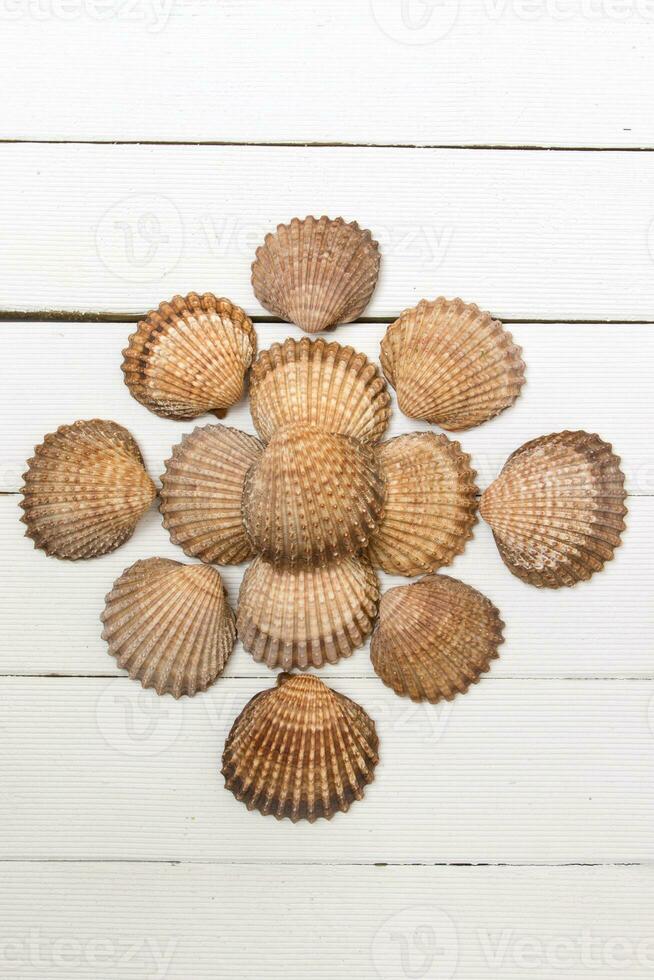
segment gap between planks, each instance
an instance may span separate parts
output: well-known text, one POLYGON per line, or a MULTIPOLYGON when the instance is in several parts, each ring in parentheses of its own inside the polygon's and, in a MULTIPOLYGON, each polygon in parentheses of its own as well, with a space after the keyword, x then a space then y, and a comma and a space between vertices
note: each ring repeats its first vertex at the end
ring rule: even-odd
POLYGON ((429 150, 490 151, 563 152, 604 153, 608 152, 647 153, 654 152, 654 146, 575 146, 536 144, 488 144, 482 143, 462 144, 368 142, 328 141, 309 141, 297 140, 293 141, 201 140, 167 140, 53 139, 2 138, 0 145, 80 145, 117 146, 214 147, 314 148, 344 148, 429 150))

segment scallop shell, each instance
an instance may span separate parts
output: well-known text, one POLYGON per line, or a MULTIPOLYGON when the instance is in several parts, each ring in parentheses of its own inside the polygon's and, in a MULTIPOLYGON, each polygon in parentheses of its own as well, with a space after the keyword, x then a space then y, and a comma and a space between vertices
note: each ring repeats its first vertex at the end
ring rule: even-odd
POLYGON ((535 439, 525 444, 510 456, 499 476, 482 495, 480 512, 491 527, 502 558, 512 573, 529 584, 557 588, 588 579, 611 559, 621 540, 626 515, 624 481, 619 458, 613 454, 611 446, 596 435, 581 431, 565 431, 535 439))
POLYGON ((381 364, 387 379, 396 390, 400 408, 407 416, 437 424, 448 430, 467 429, 494 417, 515 402, 525 381, 521 350, 499 322, 473 304, 465 304, 459 298, 449 301, 441 297, 432 302, 423 300, 415 307, 406 311, 389 327, 381 344, 381 364))
POLYGON ((133 679, 139 679, 144 688, 154 688, 158 694, 171 694, 176 698, 206 690, 223 670, 235 643, 236 632, 234 615, 228 604, 220 574, 208 565, 187 565, 161 557, 138 561, 123 572, 106 598, 105 609, 101 617, 104 627, 102 637, 107 641, 110 653, 133 679))
POLYGON ((137 329, 129 338, 129 345, 123 352, 124 360, 122 366, 126 383, 134 397, 153 412, 164 417, 178 419, 192 419, 210 411, 222 418, 228 408, 240 400, 243 392, 244 376, 256 353, 256 337, 252 323, 242 309, 223 298, 217 298, 211 293, 202 294, 190 293, 186 297, 176 296, 169 303, 165 302, 139 322, 137 329))
POLYGON ((359 705, 328 687, 315 676, 280 674, 275 687, 259 693, 248 703, 235 721, 225 744, 222 771, 227 789, 250 810, 256 809, 264 815, 314 822, 318 818, 330 819, 337 811, 346 812, 353 801, 363 798, 365 788, 374 778, 374 770, 378 760, 378 739, 373 721, 359 705))
POLYGON ((294 425, 277 431, 264 451, 260 459, 248 472, 243 495, 243 515, 246 528, 256 551, 269 561, 292 565, 306 563, 321 563, 354 554, 365 548, 383 513, 384 483, 373 449, 347 437, 326 432, 312 426, 294 425))
POLYGON ((171 458, 166 461, 162 482, 160 510, 163 516, 163 525, 169 531, 172 542, 182 547, 187 555, 222 564, 238 564, 252 556, 252 547, 243 523, 241 505, 245 477, 248 470, 259 458, 263 449, 258 439, 238 430, 216 424, 195 428, 192 433, 182 437, 181 443, 174 447, 171 458))
POLYGON ((48 554, 67 559, 92 558, 112 551, 131 536, 139 519, 148 510, 156 496, 156 488, 146 472, 138 446, 128 431, 114 422, 94 419, 61 426, 56 432, 46 435, 43 443, 35 448, 35 454, 28 462, 28 470, 23 476, 25 483, 21 490, 24 498, 21 505, 25 513, 21 519, 27 526, 26 535, 48 554))
POLYGON ((257 662, 265 662, 269 668, 317 668, 350 656, 354 649, 362 644, 371 632, 379 598, 379 584, 373 569, 364 558, 348 558, 317 568, 311 567, 292 570, 270 564, 258 556, 245 573, 240 590, 237 617, 238 634, 244 646, 257 662))
POLYGON ((464 583, 445 575, 428 575, 416 583, 394 588, 384 594, 380 604, 379 622, 371 641, 371 658, 374 669, 384 683, 397 693, 417 701, 436 703, 444 698, 450 700, 458 693, 465 693, 498 656, 497 649, 503 641, 503 623, 495 606, 483 595, 464 583))
POLYGON ((268 441, 279 427, 295 423, 305 423, 370 443, 378 441, 386 430, 390 417, 390 398, 385 383, 374 365, 362 354, 347 346, 304 338, 299 341, 289 338, 282 345, 276 344, 261 353, 253 366, 250 381, 250 407, 254 424, 264 441, 268 441))
POLYGON ((347 223, 341 218, 332 220, 324 216, 319 219, 310 216, 302 220, 295 218, 287 225, 280 224, 275 233, 268 234, 256 253, 256 259, 252 266, 252 282, 254 293, 263 306, 276 316, 294 323, 310 334, 326 330, 339 323, 350 322, 360 316, 370 299, 378 278, 380 259, 379 250, 369 231, 361 229, 356 222, 347 223))
POLYGON ((429 572, 449 563, 462 552, 476 522, 477 496, 474 471, 470 466, 470 457, 461 450, 460 444, 442 435, 415 432, 394 438, 375 448, 386 483, 386 497, 383 520, 372 536, 368 549, 368 555, 373 564, 391 574, 413 576, 429 572))

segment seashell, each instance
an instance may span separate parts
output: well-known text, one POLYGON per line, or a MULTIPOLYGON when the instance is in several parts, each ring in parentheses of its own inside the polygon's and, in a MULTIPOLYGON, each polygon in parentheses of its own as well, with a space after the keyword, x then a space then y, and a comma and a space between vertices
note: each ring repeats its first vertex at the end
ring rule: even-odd
POLYGON ((261 692, 252 698, 235 721, 225 744, 222 769, 227 789, 250 810, 256 809, 264 815, 314 822, 318 818, 330 819, 337 811, 346 812, 353 801, 363 798, 365 786, 374 779, 374 770, 378 760, 378 739, 373 721, 359 705, 328 687, 317 676, 279 674, 276 687, 261 692))
POLYGON ((43 443, 36 447, 23 478, 25 483, 21 490, 24 498, 21 505, 25 513, 21 519, 27 526, 26 533, 45 554, 67 559, 91 558, 113 551, 131 536, 138 521, 151 505, 158 492, 145 470, 139 447, 129 432, 115 422, 94 419, 61 426, 56 432, 46 435, 43 443))
POLYGON ((255 550, 269 561, 293 565, 305 563, 323 563, 353 554, 365 548, 383 513, 384 481, 372 448, 347 437, 326 432, 312 426, 294 425, 277 431, 259 459, 248 472, 243 493, 243 516, 246 528, 255 550))
POLYGON ((390 417, 390 398, 385 383, 374 365, 362 354, 347 346, 304 338, 299 341, 289 338, 282 344, 275 344, 262 352, 253 366, 250 381, 250 408, 255 426, 264 441, 268 441, 279 427, 295 423, 305 423, 370 443, 378 441, 386 430, 390 417))
POLYGON ((588 579, 611 559, 621 540, 626 515, 624 481, 619 458, 613 454, 611 445, 601 440, 599 436, 581 431, 565 431, 535 439, 523 445, 510 456, 498 477, 481 496, 480 512, 491 527, 502 559, 514 575, 533 585, 557 588, 588 579))
POLYGON ((492 418, 515 402, 525 381, 521 350, 499 322, 473 304, 465 304, 459 298, 449 301, 441 297, 432 302, 423 300, 415 307, 405 311, 389 326, 381 343, 381 364, 387 379, 396 390, 400 408, 407 416, 437 424, 448 430, 467 429, 492 418))
POLYGON ((241 585, 237 614, 238 634, 245 648, 257 662, 265 662, 269 668, 317 668, 350 656, 355 648, 363 644, 371 632, 379 598, 379 582, 368 561, 362 558, 348 558, 319 567, 310 566, 293 570, 270 564, 258 556, 247 570, 241 585))
POLYGON ((238 430, 216 424, 195 428, 191 434, 184 435, 180 444, 174 447, 171 458, 166 461, 162 482, 160 510, 163 516, 163 525, 169 531, 172 542, 182 547, 187 555, 222 564, 237 564, 246 560, 254 553, 243 523, 241 505, 245 477, 248 470, 259 458, 263 449, 258 439, 238 430))
POLYGON ((235 643, 236 633, 234 615, 228 603, 220 574, 208 565, 189 565, 162 558, 152 558, 135 562, 115 581, 101 617, 104 627, 102 637, 107 641, 110 653, 133 679, 139 679, 144 688, 154 688, 158 694, 171 694, 176 698, 206 690, 223 670, 235 643))
POLYGON ((324 216, 319 219, 310 216, 302 220, 295 218, 287 225, 279 224, 275 233, 268 234, 256 253, 256 259, 252 266, 252 284, 255 295, 264 307, 276 316, 294 323, 309 333, 315 333, 358 318, 368 303, 377 282, 380 262, 379 248, 369 231, 361 229, 356 222, 346 223, 343 218, 331 219, 324 216))
POLYGON ((371 658, 374 669, 384 683, 401 695, 408 695, 412 700, 436 703, 444 698, 450 700, 458 693, 465 693, 490 666, 490 661, 498 657, 497 649, 503 641, 503 623, 495 606, 483 595, 464 583, 445 575, 427 575, 416 583, 392 588, 383 595, 380 605, 379 621, 371 642, 371 658))
POLYGON ((383 519, 371 538, 368 549, 368 555, 373 564, 388 573, 413 576, 429 572, 449 563, 462 552, 476 522, 477 496, 474 471, 470 466, 470 457, 461 450, 460 444, 443 435, 415 432, 394 438, 375 448, 386 484, 386 498, 383 519))
POLYGON ((209 294, 190 293, 186 297, 176 296, 169 303, 165 302, 139 322, 136 332, 129 337, 129 345, 123 352, 122 370, 131 393, 138 401, 160 416, 177 419, 192 419, 207 412, 223 417, 228 408, 240 400, 243 392, 244 378, 256 352, 256 337, 252 323, 243 310, 226 299, 209 294))

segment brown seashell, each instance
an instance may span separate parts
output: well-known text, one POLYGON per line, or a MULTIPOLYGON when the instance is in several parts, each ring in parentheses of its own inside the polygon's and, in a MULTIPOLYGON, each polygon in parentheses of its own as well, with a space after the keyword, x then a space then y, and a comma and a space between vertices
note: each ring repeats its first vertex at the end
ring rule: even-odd
POLYGON ((56 432, 46 435, 43 443, 35 448, 35 454, 28 462, 28 471, 22 475, 25 483, 21 490, 24 498, 21 505, 25 513, 21 519, 27 526, 26 535, 49 555, 67 559, 91 558, 113 551, 131 536, 139 519, 149 508, 158 492, 145 470, 139 447, 129 432, 115 422, 94 419, 61 426, 56 432))
POLYGON ((253 551, 243 523, 241 505, 245 477, 248 470, 259 458, 263 449, 258 439, 238 430, 216 424, 195 428, 191 434, 184 435, 180 444, 174 447, 171 458, 166 461, 162 484, 160 509, 164 527, 169 530, 172 542, 182 547, 187 555, 222 564, 237 564, 250 558, 253 551))
POLYGON ((415 307, 405 311, 388 328, 381 344, 381 364, 387 379, 396 390, 400 408, 407 416, 437 424, 448 430, 467 429, 492 418, 515 402, 525 381, 521 350, 499 322, 473 304, 465 304, 459 298, 449 301, 441 297, 432 302, 423 300, 415 307))
POLYGON ((619 458, 612 451, 612 447, 596 435, 581 431, 565 431, 535 439, 523 445, 510 456, 498 477, 481 496, 480 512, 491 527, 502 559, 514 575, 533 585, 557 588, 588 579, 613 557, 614 551, 620 544, 626 516, 624 481, 619 458))
POLYGON ((280 426, 296 423, 315 425, 329 431, 353 437, 365 442, 377 442, 386 430, 390 417, 390 398, 385 383, 374 365, 362 354, 347 346, 304 338, 299 341, 289 338, 282 344, 275 344, 262 352, 253 366, 250 381, 250 407, 254 423, 264 441, 268 441, 280 426))
POLYGON ((218 298, 210 293, 202 294, 190 293, 186 297, 176 296, 169 302, 161 303, 157 311, 151 311, 138 325, 136 332, 129 337, 129 345, 123 352, 122 370, 131 393, 138 401, 160 416, 177 419, 191 419, 210 411, 223 418, 228 408, 241 399, 245 374, 256 352, 256 335, 251 321, 242 309, 223 298, 218 298))
POLYGON ((383 519, 370 540, 368 555, 373 564, 388 573, 412 576, 432 571, 449 563, 462 552, 476 522, 477 494, 475 471, 470 468, 470 457, 461 450, 460 444, 443 435, 415 432, 394 438, 375 448, 386 484, 386 498, 383 519))
POLYGON ((497 648, 503 641, 503 623, 495 606, 483 595, 464 583, 445 575, 428 575, 416 583, 392 588, 383 595, 380 605, 379 622, 371 641, 371 658, 374 669, 385 684, 401 695, 408 695, 412 700, 436 703, 444 698, 450 700, 458 693, 465 693, 490 666, 490 661, 498 657, 497 648))
POLYGON ((246 528, 256 551, 269 561, 292 565, 306 563, 323 563, 353 554, 365 548, 383 513, 384 481, 372 448, 347 437, 326 432, 312 426, 294 425, 277 431, 259 459, 248 472, 243 495, 243 515, 246 528))
POLYGON ((377 282, 380 262, 379 248, 369 231, 361 229, 356 222, 346 223, 343 218, 331 219, 324 216, 319 219, 310 216, 302 220, 295 218, 287 225, 279 224, 275 232, 267 235, 263 245, 258 248, 252 268, 252 282, 254 293, 263 306, 276 316, 294 323, 309 333, 315 333, 358 318, 368 303, 377 282))
POLYGON ((328 687, 316 676, 280 674, 275 687, 261 692, 252 698, 235 721, 225 744, 222 769, 226 787, 248 808, 280 819, 287 817, 294 822, 304 818, 311 822, 321 817, 329 819, 338 811, 346 812, 353 801, 363 798, 365 786, 374 779, 374 770, 378 760, 378 739, 373 721, 359 705, 328 687))
POLYGON ((355 648, 363 644, 371 632, 379 598, 379 582, 369 562, 362 558, 348 558, 319 567, 311 566, 292 570, 270 564, 258 556, 247 570, 241 585, 237 614, 238 634, 245 648, 257 662, 265 662, 269 668, 317 668, 350 656, 355 648))
POLYGON ((223 670, 235 643, 236 633, 234 615, 228 603, 221 577, 215 569, 206 565, 187 565, 163 558, 151 558, 135 562, 115 581, 101 617, 104 627, 102 635, 109 645, 109 652, 133 679, 138 679, 144 688, 154 688, 158 694, 171 694, 176 698, 206 690, 223 670))

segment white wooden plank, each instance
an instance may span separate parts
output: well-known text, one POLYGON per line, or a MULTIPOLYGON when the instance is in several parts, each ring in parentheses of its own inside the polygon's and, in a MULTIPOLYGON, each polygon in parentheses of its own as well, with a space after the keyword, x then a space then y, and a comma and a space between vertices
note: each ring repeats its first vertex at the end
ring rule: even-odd
POLYGON ((588 970, 599 980, 615 977, 618 970, 634 979, 651 976, 654 948, 651 926, 653 872, 651 868, 564 868, 314 867, 310 869, 284 866, 226 868, 209 865, 77 864, 36 864, 2 865, 0 877, 10 898, 0 924, 0 963, 25 980, 44 980, 61 975, 62 968, 81 980, 110 976, 117 980, 150 977, 157 980, 261 979, 392 980, 415 977, 522 980, 532 973, 545 980, 584 975, 588 970))
POLYGON ((174 702, 143 691, 128 679, 1 679, 0 710, 5 738, 0 770, 3 793, 0 856, 17 858, 251 860, 343 862, 602 863, 652 861, 651 815, 654 798, 654 766, 651 681, 485 681, 450 706, 418 706, 397 697, 377 680, 334 681, 333 686, 360 702, 378 723, 381 761, 365 799, 331 821, 296 825, 249 812, 225 790, 219 771, 223 742, 237 713, 263 685, 260 680, 228 679, 197 699, 174 702))
POLYGON ((0 304, 3 310, 68 310, 141 312, 177 291, 212 289, 226 294, 255 314, 263 312, 253 299, 249 278, 255 247, 276 223, 309 213, 342 214, 370 228, 383 244, 384 260, 380 283, 366 314, 391 317, 424 296, 461 295, 502 317, 517 319, 650 319, 654 302, 654 276, 649 241, 654 213, 654 156, 647 153, 570 153, 337 148, 4 145, 2 151, 0 248, 5 256, 0 304))
POLYGON ((219 4, 198 0, 114 0, 100 4, 93 0, 41 1, 17 0, 2 7, 2 72, 12 84, 12 99, 5 99, 0 116, 0 135, 5 138, 40 139, 308 141, 457 144, 501 143, 592 146, 652 146, 654 133, 650 108, 654 90, 648 59, 653 33, 654 12, 648 0, 555 3, 550 0, 450 0, 437 4, 391 0, 288 0, 279 5, 262 0, 235 0, 219 4))

